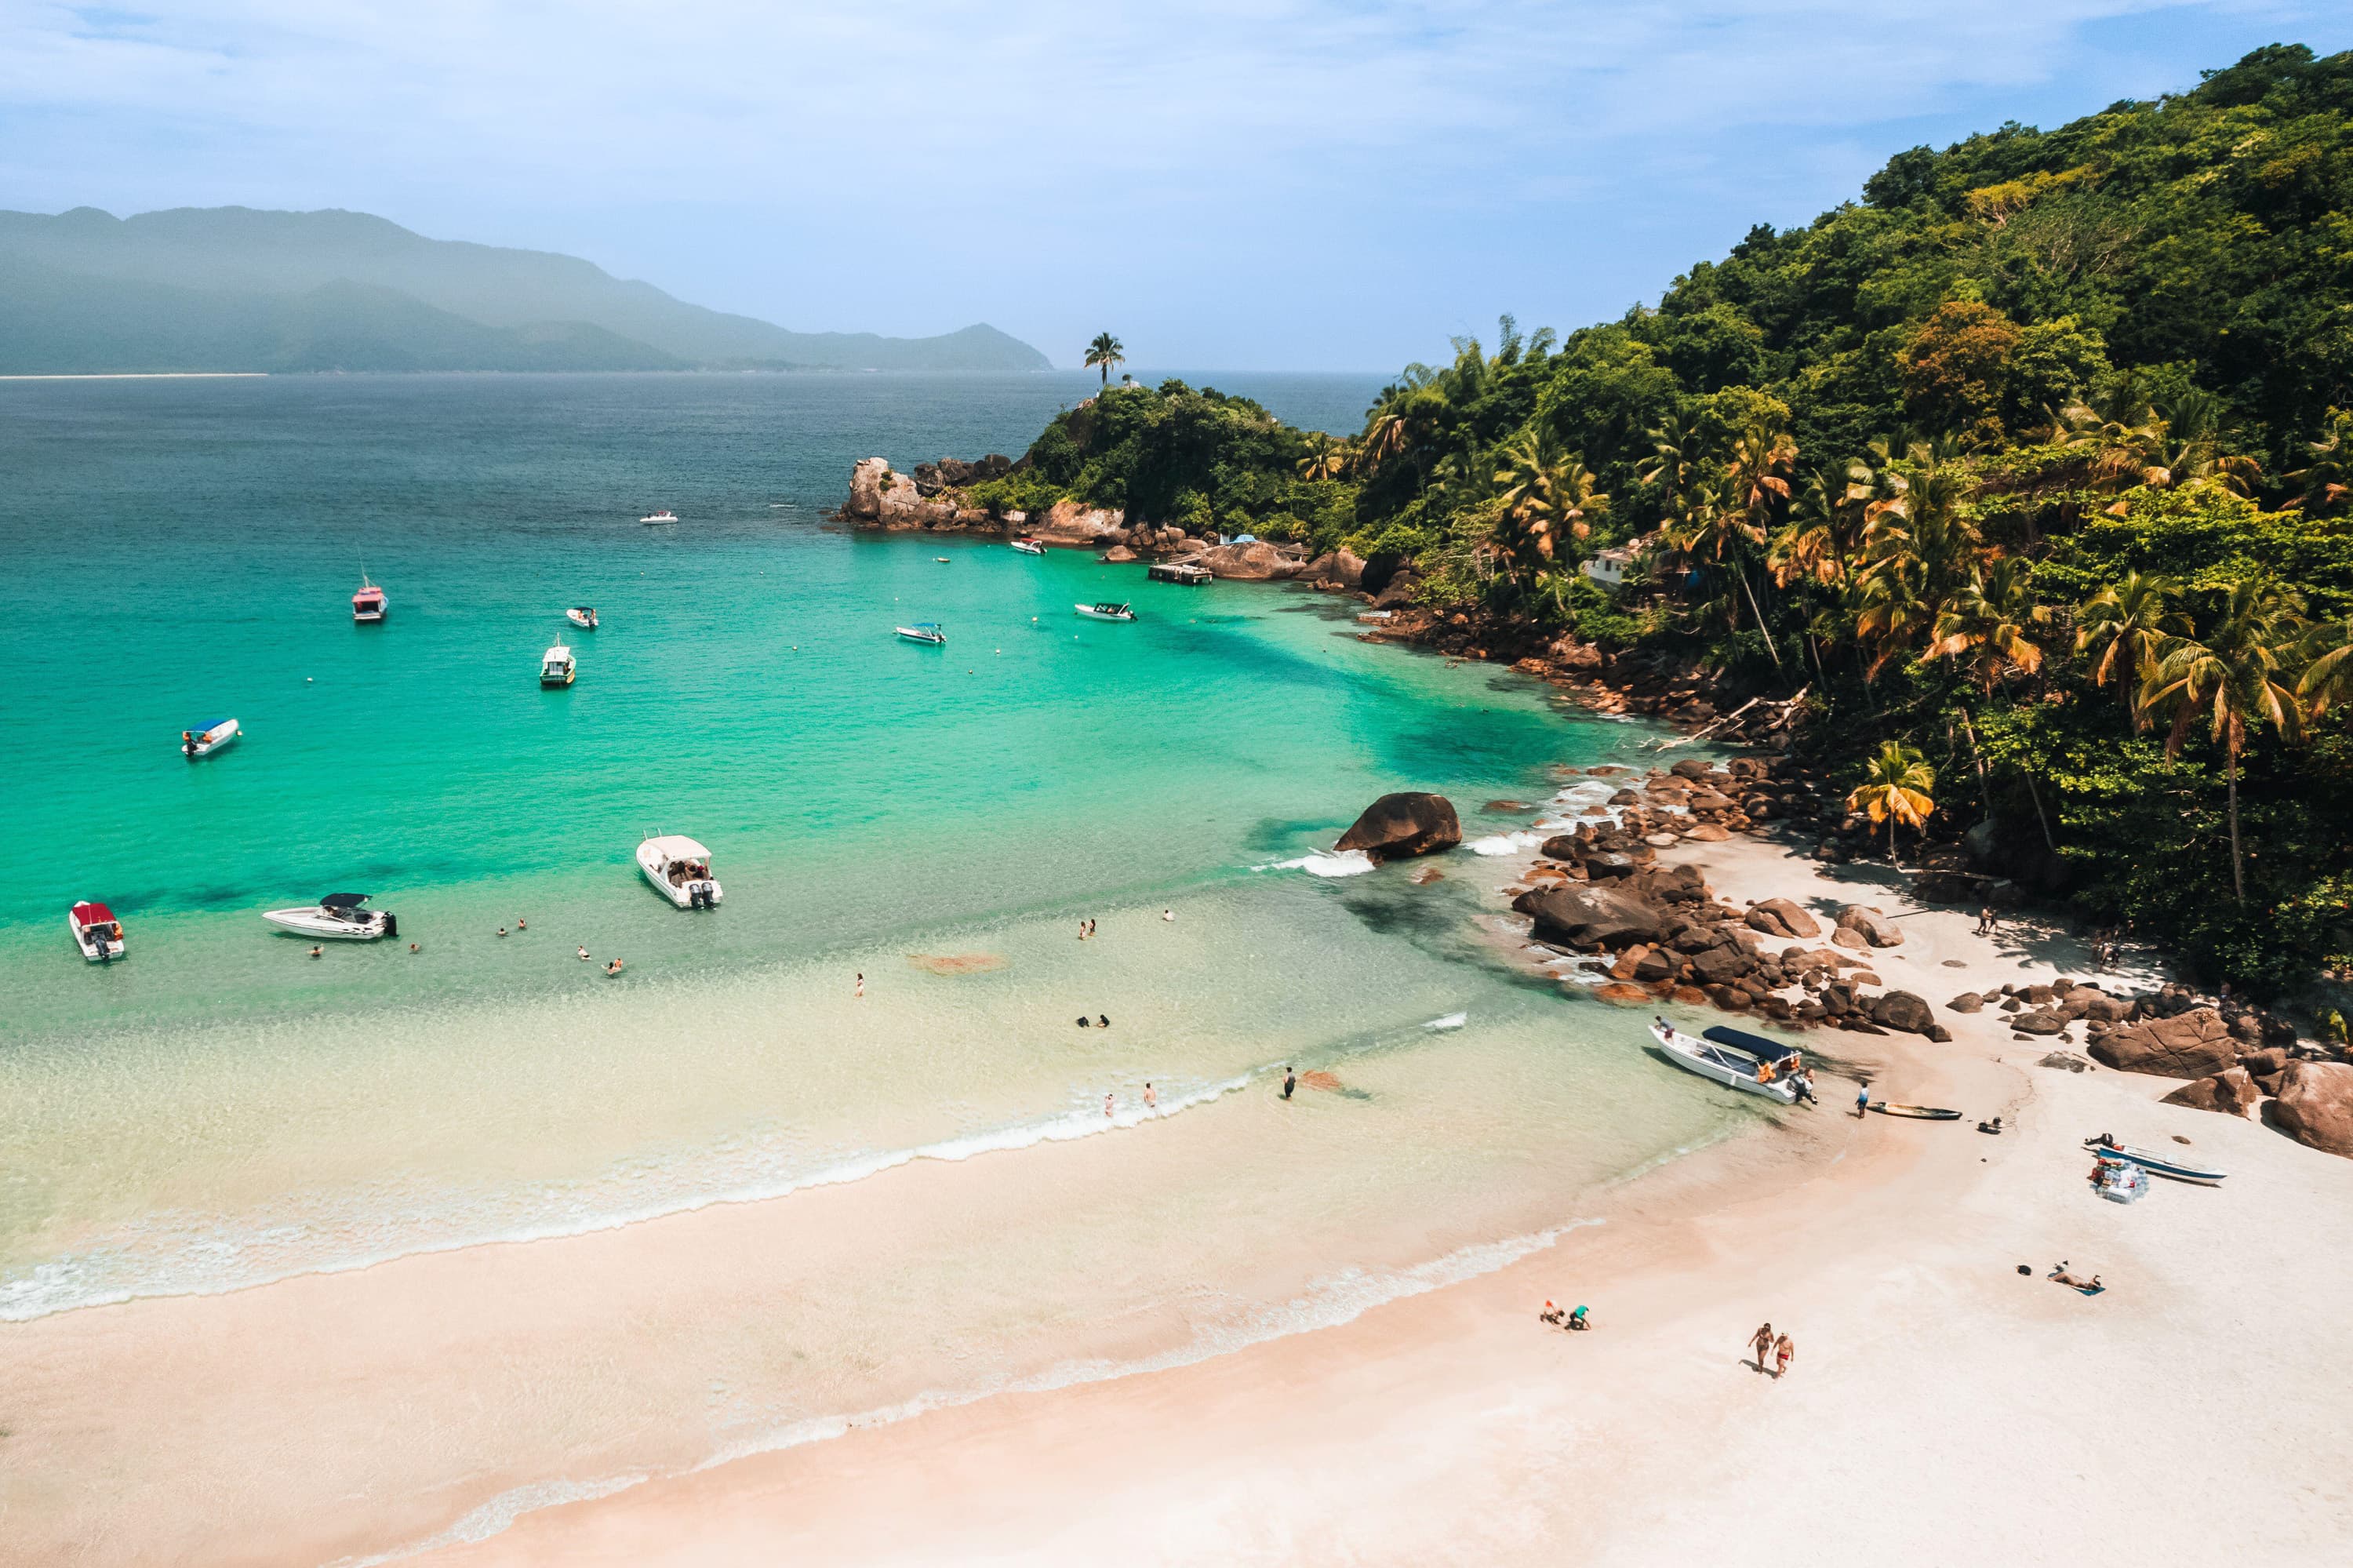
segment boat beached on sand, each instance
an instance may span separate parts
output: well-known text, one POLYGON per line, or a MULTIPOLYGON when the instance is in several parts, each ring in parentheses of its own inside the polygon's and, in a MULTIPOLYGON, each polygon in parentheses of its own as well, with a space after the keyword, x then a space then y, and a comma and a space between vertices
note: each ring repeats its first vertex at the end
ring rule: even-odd
POLYGON ((90 962, 106 963, 124 955, 125 948, 121 925, 105 904, 91 902, 78 902, 69 908, 69 931, 84 958, 90 962))
POLYGON ((186 758, 194 759, 208 756, 235 743, 242 734, 237 721, 232 717, 184 730, 180 738, 180 747, 186 758))
POLYGON ((2084 1147, 2105 1160, 2126 1161, 2154 1173, 2181 1181, 2217 1185, 2225 1179, 2227 1173, 2198 1166, 2151 1151, 2117 1143, 2105 1135, 2084 1140, 2084 1147))
POLYGON ((1133 621, 1135 617, 1131 606, 1125 602, 1104 601, 1091 605, 1075 603, 1073 609, 1080 616, 1092 619, 1115 621, 1133 621))
POLYGON ((682 835, 652 835, 642 841, 636 853, 637 863, 647 881, 680 908, 713 907, 723 901, 723 891, 712 874, 710 851, 698 842, 682 835))
POLYGON ((571 686, 576 675, 576 662, 571 648, 560 642, 548 649, 543 656, 539 674, 539 683, 543 688, 559 688, 571 686))
POLYGON ((1654 1019, 1650 1032, 1671 1061, 1686 1070, 1720 1084, 1790 1105, 1796 1100, 1795 1071, 1802 1063, 1797 1047, 1722 1026, 1708 1029, 1703 1036, 1687 1035, 1662 1019, 1654 1019))
POLYGON ((933 646, 944 646, 946 639, 940 623, 926 621, 895 627, 896 633, 901 639, 933 646))
POLYGON ((262 917, 275 926, 315 938, 370 941, 398 935, 396 918, 390 911, 371 911, 363 907, 371 895, 364 893, 334 893, 322 896, 316 906, 265 911, 262 917))
POLYGON ((364 571, 362 587, 352 597, 353 619, 357 623, 375 623, 385 620, 389 603, 383 589, 372 583, 364 571))

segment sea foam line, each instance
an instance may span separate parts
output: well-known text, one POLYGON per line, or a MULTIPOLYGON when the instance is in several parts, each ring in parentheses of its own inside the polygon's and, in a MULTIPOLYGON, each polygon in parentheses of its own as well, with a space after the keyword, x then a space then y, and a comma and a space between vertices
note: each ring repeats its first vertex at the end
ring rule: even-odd
MULTIPOLYGON (((1532 1233, 1472 1245, 1403 1269, 1349 1268, 1310 1283, 1304 1293, 1282 1305, 1261 1308, 1236 1324, 1214 1328, 1159 1354, 1124 1362, 1094 1359, 1061 1362, 1032 1375, 994 1379, 969 1390, 926 1392, 894 1404, 854 1414, 811 1417, 721 1449, 683 1473, 697 1474, 739 1460, 837 1439, 856 1428, 896 1424, 938 1410, 964 1407, 1005 1393, 1042 1393, 1187 1367, 1273 1340, 1346 1325, 1376 1308, 1494 1273, 1554 1245, 1564 1234, 1606 1223, 1597 1217, 1573 1220, 1532 1233)), ((341 1559, 326 1568, 371 1568, 440 1547, 480 1542, 506 1530, 524 1512, 615 1495, 656 1478, 640 1472, 585 1482, 541 1481, 498 1495, 437 1535, 367 1557, 341 1559)))
POLYGON ((39 1264, 24 1277, 0 1285, 0 1321, 26 1321, 54 1314, 148 1298, 224 1295, 295 1277, 355 1272, 408 1257, 592 1234, 720 1205, 766 1202, 818 1188, 852 1183, 922 1160, 956 1161, 1125 1129, 1210 1103, 1249 1086, 1263 1068, 1232 1076, 1164 1100, 1155 1110, 1133 1104, 1107 1118, 1097 1108, 1076 1108, 1037 1121, 967 1134, 902 1150, 878 1151, 793 1177, 649 1205, 470 1236, 427 1241, 375 1253, 204 1284, 178 1283, 103 1291, 78 1290, 79 1271, 70 1255, 39 1264))

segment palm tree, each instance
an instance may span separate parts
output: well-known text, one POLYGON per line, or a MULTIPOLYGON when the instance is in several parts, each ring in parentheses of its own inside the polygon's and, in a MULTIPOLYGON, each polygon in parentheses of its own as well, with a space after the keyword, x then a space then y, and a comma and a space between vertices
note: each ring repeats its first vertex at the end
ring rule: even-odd
POLYGON ((2326 511, 2353 491, 2353 410, 2332 407, 2327 411, 2322 437, 2306 445, 2313 459, 2307 466, 2286 474, 2286 479, 2305 487, 2293 503, 2326 511))
POLYGON ((1846 804, 1850 810, 1864 810, 1874 824, 1884 820, 1888 824, 1891 863, 1896 863, 1895 830, 1898 821, 1920 832, 1936 808, 1932 794, 1936 783, 1936 772, 1915 746, 1887 739, 1868 766, 1863 782, 1848 795, 1846 804))
POLYGON ((1084 361, 1084 367, 1101 367, 1103 386, 1107 390, 1109 371, 1113 367, 1124 362, 1124 346, 1116 337, 1107 332, 1098 334, 1089 345, 1084 361))
POLYGON ((2080 654, 2096 653, 2090 673, 2095 685, 2105 686, 2114 681, 2137 730, 2146 728, 2148 715, 2137 703, 2135 694, 2155 671, 2160 649, 2172 640, 2189 634, 2190 621, 2175 609, 2176 592, 2172 582, 2162 575, 2128 572, 2120 582, 2105 587, 2076 609, 2075 651, 2080 654))
POLYGON ((2298 655, 2306 662, 2296 689, 2299 696, 2308 699, 2312 716, 2321 715, 2337 701, 2353 696, 2353 617, 2315 625, 2306 635, 2298 655))
POLYGON ((1500 450, 1493 482, 1504 487, 1498 498, 1503 508, 1493 538, 1497 554, 1514 576, 1525 580, 1556 560, 1562 533, 1579 540, 1590 535, 1590 518, 1606 511, 1610 497, 1598 490, 1597 479, 1579 455, 1564 451, 1549 429, 1526 429, 1500 450))
POLYGON ((2240 761, 2251 731, 2268 724, 2286 738, 2297 733, 2303 715, 2298 694, 2286 682, 2304 631, 2301 595, 2269 579, 2248 579, 2233 586, 2220 614, 2203 641, 2181 637, 2166 645, 2156 668, 2142 686, 2141 705, 2151 712, 2171 712, 2175 720, 2167 745, 2168 757, 2176 757, 2200 711, 2210 715, 2210 736, 2225 749, 2234 894, 2245 901, 2237 792, 2240 761))
POLYGON ((1297 468, 1303 477, 1312 482, 1335 480, 1346 473, 1353 456, 1349 442, 1319 431, 1310 435, 1308 453, 1298 461, 1297 468))
POLYGON ((2036 601, 2030 588, 2031 562, 2015 556, 2000 558, 1971 571, 1970 577, 1943 603, 1933 623, 1928 656, 1968 661, 1975 666, 1974 676, 1981 690, 1989 696, 2005 671, 2013 668, 2030 676, 2040 668, 2044 652, 2030 635, 2030 629, 2048 622, 2049 609, 2036 601))

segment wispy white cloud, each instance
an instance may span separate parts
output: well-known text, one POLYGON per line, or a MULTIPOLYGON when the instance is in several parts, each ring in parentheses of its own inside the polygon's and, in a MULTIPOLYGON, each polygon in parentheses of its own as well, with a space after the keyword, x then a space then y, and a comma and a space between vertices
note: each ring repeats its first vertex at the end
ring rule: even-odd
MULTIPOLYGON (((1141 5, 1068 0, 705 0, 671 5, 607 0, 191 0, 151 12, 22 0, 0 9, 0 205, 383 205, 408 222, 507 215, 489 238, 528 242, 534 215, 574 243, 600 210, 615 224, 688 221, 699 250, 724 234, 968 246, 1077 248, 1105 233, 1235 265, 1280 255, 1295 273, 1347 275, 1388 235, 1409 269, 1450 249, 1411 232, 1453 215, 1518 207, 1557 256, 1568 206, 1593 201, 1622 225, 1677 191, 1783 196, 1818 148, 1855 147, 1860 132, 2082 77, 2089 109, 2120 60, 2084 58, 2084 29, 2168 31, 2187 16, 2293 30, 2319 8, 2302 0, 1692 0, 1687 5, 1595 0, 1174 0, 1141 5), (1742 175, 1742 158, 1771 148, 1774 164, 1742 175)), ((769 264, 802 300, 833 272, 802 250, 769 264)), ((601 254, 658 262, 659 241, 618 237, 601 254)), ((1539 258, 1523 252, 1495 270, 1525 276, 1539 258)), ((741 290, 722 303, 775 308, 741 290)))

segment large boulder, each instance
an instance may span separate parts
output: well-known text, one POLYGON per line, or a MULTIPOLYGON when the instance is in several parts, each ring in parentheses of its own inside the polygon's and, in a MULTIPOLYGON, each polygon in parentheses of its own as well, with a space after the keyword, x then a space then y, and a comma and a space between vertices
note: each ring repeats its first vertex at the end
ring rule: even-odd
POLYGON ((1346 549, 1325 552, 1300 568, 1298 575, 1303 580, 1337 583, 1350 590, 1363 587, 1366 562, 1346 549))
POLYGON ((1093 546, 1105 542, 1107 536, 1124 527, 1125 519, 1122 512, 1085 507, 1068 498, 1056 502, 1042 519, 1033 519, 1030 526, 1033 535, 1046 542, 1078 546, 1093 546))
POLYGON ((871 457, 858 461, 854 466, 849 498, 843 512, 853 520, 873 521, 880 517, 881 493, 891 473, 889 460, 880 457, 871 457))
POLYGON ((1529 892, 1515 899, 1513 908, 1532 917, 1536 939, 1560 945, 1587 948, 1636 942, 1657 944, 1675 917, 1661 906, 1620 885, 1575 885, 1529 892))
POLYGON ((1400 609, 1411 604, 1419 588, 1419 579, 1410 570, 1398 569, 1388 581, 1372 601, 1372 607, 1377 609, 1400 609))
POLYGON ((1462 840, 1459 820, 1451 802, 1442 796, 1420 792, 1399 792, 1383 796, 1367 808, 1334 847, 1337 852, 1364 851, 1376 862, 1412 857, 1453 848, 1462 840))
POLYGON ((2306 1146, 2353 1159, 2353 1065, 2299 1060, 2289 1063, 2282 1075, 2280 1092, 2273 1103, 2272 1118, 2282 1129, 2306 1146))
POLYGON ((1973 1014, 1980 1012, 1984 1004, 1983 998, 1977 992, 1963 992, 1954 998, 1947 1004, 1948 1010, 1967 1014, 1973 1014))
POLYGON ((2163 1097, 2163 1102, 2243 1117, 2258 1104, 2263 1094, 2247 1070, 2235 1066, 2218 1075, 2194 1080, 2163 1097))
POLYGON ((1838 929, 1853 932, 1872 948, 1888 948, 1902 944, 1905 939, 1904 933, 1876 909, 1860 905, 1847 905, 1841 909, 1837 922, 1838 929))
POLYGON ((2107 1031, 2088 1047, 2089 1054, 2103 1065, 2121 1070, 2189 1079, 2216 1075, 2235 1064, 2239 1045, 2220 1014, 2211 1008, 2200 1008, 2168 1018, 2152 1018, 2107 1031))
POLYGON ((1266 580, 1288 577, 1297 574, 1300 564, 1273 545, 1265 541, 1214 546, 1196 557, 1199 564, 1208 568, 1217 577, 1242 580, 1266 580))
POLYGON ((2009 1026, 2017 1033, 2032 1036, 2048 1036, 2060 1034, 2064 1031, 2066 1021, 2056 1012, 2048 1008, 2030 1008, 2015 1013, 2009 1021, 2009 1026))
POLYGON ((1811 938, 1820 936, 1820 927, 1812 916, 1790 900, 1777 897, 1761 901, 1747 911, 1746 925, 1768 936, 1790 939, 1811 938))
POLYGON ((1754 955, 1735 942, 1725 942, 1694 955, 1690 962, 1704 985, 1727 984, 1746 975, 1757 968, 1757 961, 1754 955))
POLYGON ((1871 1000, 1870 1015, 1874 1022, 1884 1027, 1926 1036, 1936 1028, 1929 1004, 1916 994, 1902 991, 1889 991, 1871 1000))

